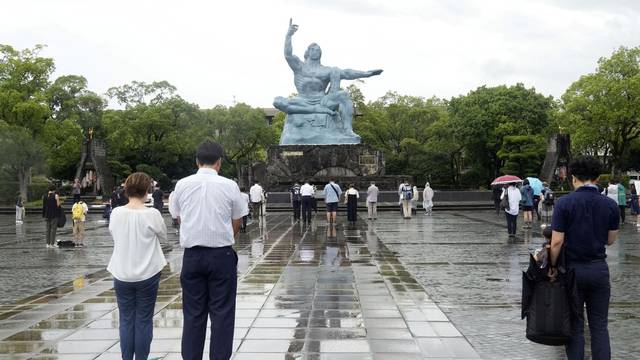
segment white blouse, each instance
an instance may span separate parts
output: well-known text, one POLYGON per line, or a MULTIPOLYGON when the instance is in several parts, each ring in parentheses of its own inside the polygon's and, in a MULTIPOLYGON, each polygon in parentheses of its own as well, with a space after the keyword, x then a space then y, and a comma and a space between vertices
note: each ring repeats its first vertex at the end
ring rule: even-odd
POLYGON ((122 206, 112 210, 110 219, 109 230, 114 241, 113 253, 107 269, 117 280, 128 282, 134 282, 146 280, 159 273, 167 263, 161 248, 160 241, 167 239, 167 231, 166 226, 159 211, 155 208, 133 209, 122 206))

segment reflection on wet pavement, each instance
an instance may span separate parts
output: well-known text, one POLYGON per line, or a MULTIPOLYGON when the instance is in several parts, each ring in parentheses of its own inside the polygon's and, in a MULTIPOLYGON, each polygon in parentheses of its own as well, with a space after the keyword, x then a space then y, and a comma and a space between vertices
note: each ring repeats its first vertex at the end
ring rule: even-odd
MULTIPOLYGON (((377 234, 382 242, 395 253, 397 257, 425 288, 427 292, 445 312, 459 331, 466 337, 482 357, 488 359, 565 359, 563 348, 539 345, 529 342, 524 336, 524 321, 520 319, 521 273, 528 266, 528 253, 543 243, 539 228, 527 231, 519 230, 517 239, 509 239, 506 235, 505 220, 490 211, 436 213, 433 217, 418 216, 407 222, 395 216, 385 218, 376 223, 377 234)), ((613 359, 640 359, 640 344, 634 339, 639 330, 640 302, 637 295, 640 290, 640 264, 636 260, 640 254, 639 230, 632 224, 624 224, 618 242, 607 250, 612 282, 612 293, 609 317, 609 327, 613 359)))
MULTIPOLYGON (((478 358, 476 352, 389 249, 378 239, 375 227, 362 220, 354 228, 341 224, 329 228, 319 215, 311 227, 291 222, 289 214, 268 216, 266 221, 251 226, 248 234, 241 234, 237 242, 239 276, 236 319, 234 359, 304 358, 309 359, 405 359, 440 358, 478 358)), ((107 359, 119 357, 117 310, 110 275, 103 270, 23 298, 19 303, 3 305, 0 310, 0 357, 51 359, 107 359)), ((169 359, 179 359, 182 319, 179 277, 182 253, 175 234, 164 247, 169 263, 162 273, 154 324, 154 337, 151 356, 169 359)), ((20 248, 47 254, 46 249, 37 249, 31 240, 20 244, 20 248)), ((106 228, 97 227, 90 232, 94 238, 106 237, 106 228)), ((17 247, 16 242, 6 241, 5 248, 17 247)), ((109 255, 91 265, 105 264, 109 255)), ((64 265, 52 260, 54 267, 64 265)))

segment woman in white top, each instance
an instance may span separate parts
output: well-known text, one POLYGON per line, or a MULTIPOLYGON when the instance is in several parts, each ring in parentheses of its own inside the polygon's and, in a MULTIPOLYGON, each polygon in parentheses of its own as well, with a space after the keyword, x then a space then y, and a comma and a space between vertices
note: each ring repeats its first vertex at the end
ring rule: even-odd
POLYGON ((127 205, 118 207, 112 211, 110 220, 109 229, 114 241, 114 250, 107 269, 114 277, 114 284, 119 310, 119 323, 120 345, 123 359, 147 359, 153 335, 153 316, 157 295, 161 270, 167 263, 161 249, 160 240, 166 240, 167 233, 166 226, 159 211, 154 208, 145 206, 146 195, 151 186, 152 180, 146 173, 137 172, 127 177, 124 187, 129 201, 127 205))

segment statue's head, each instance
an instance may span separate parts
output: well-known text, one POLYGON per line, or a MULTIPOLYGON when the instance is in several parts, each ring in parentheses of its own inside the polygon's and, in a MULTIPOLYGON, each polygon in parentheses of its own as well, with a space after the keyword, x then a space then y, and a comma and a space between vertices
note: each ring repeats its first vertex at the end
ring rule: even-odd
POLYGON ((319 45, 315 43, 311 43, 305 52, 304 57, 305 61, 308 59, 316 60, 320 60, 322 53, 322 51, 319 45))

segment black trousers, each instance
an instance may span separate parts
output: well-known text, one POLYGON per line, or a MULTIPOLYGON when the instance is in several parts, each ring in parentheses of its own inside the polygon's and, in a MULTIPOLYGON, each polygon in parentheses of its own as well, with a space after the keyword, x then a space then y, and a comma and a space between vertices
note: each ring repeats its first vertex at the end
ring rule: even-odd
POLYGON ((620 216, 622 224, 624 224, 625 220, 626 210, 626 204, 624 205, 619 205, 620 212, 620 216))
POLYGON ((505 213, 507 222, 508 234, 510 235, 514 235, 516 234, 517 224, 517 220, 518 216, 516 215, 512 215, 508 213, 505 213))
POLYGON ((293 200, 292 203, 294 220, 299 220, 300 218, 300 214, 302 201, 300 200, 293 200))
POLYGON ((186 248, 184 252, 182 272, 180 277, 183 297, 183 316, 182 357, 186 360, 201 360, 203 356, 207 321, 207 316, 211 318, 210 360, 229 360, 233 350, 233 342, 237 284, 237 255, 231 247, 210 248, 197 246, 190 248, 186 248))
POLYGON ((314 200, 313 197, 309 196, 303 196, 302 199, 302 216, 303 222, 310 222, 311 220, 311 210, 313 207, 314 200))

